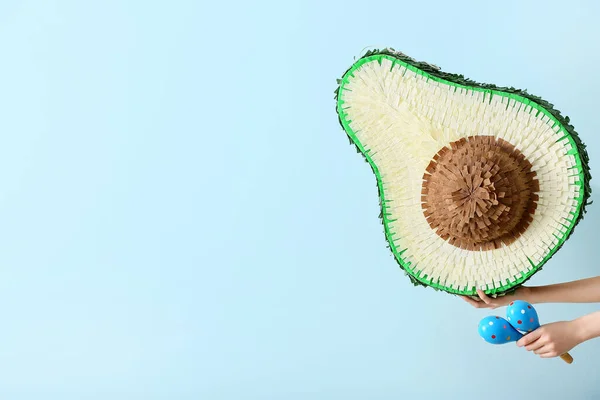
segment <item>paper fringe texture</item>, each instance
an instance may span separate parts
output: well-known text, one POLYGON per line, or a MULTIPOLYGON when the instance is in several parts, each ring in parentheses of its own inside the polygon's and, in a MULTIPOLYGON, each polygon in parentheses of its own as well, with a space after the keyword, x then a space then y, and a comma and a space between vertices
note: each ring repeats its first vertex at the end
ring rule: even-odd
MULTIPOLYGON (((500 87, 493 84, 479 83, 464 77, 463 75, 444 72, 438 67, 426 62, 421 62, 391 48, 380 50, 376 49, 368 51, 347 69, 342 76, 346 76, 356 63, 365 58, 378 55, 385 55, 393 57, 432 76, 452 83, 469 87, 492 90, 520 96, 540 106, 546 110, 561 124, 571 137, 576 145, 580 160, 583 174, 583 187, 584 192, 580 210, 571 230, 565 240, 555 249, 554 255, 571 236, 579 222, 583 219, 588 207, 593 202, 589 201, 592 191, 590 184, 591 176, 589 165, 589 157, 585 145, 571 124, 568 116, 562 116, 560 112, 554 108, 554 105, 540 97, 531 94, 524 90, 517 89, 513 87, 500 87)), ((502 296, 512 293, 531 278, 532 274, 520 283, 506 290, 500 291, 493 289, 485 291, 492 297, 502 296)), ((342 79, 337 79, 338 86, 335 91, 336 108, 339 124, 343 126, 337 102, 342 82, 342 79)), ((431 287, 435 290, 442 290, 424 283, 405 271, 414 286, 431 287)), ((385 204, 381 201, 382 195, 379 185, 377 185, 381 211, 379 215, 380 221, 384 224, 383 215, 385 211, 385 204)), ((363 155, 364 160, 368 163, 367 155, 362 152, 350 135, 346 131, 350 144, 355 146, 357 152, 363 155)), ((398 258, 394 257, 400 268, 405 269, 398 258)), ((542 269, 543 265, 541 265, 535 270, 535 274, 542 269)), ((473 297, 474 293, 465 293, 473 297)), ((391 249, 389 241, 386 246, 391 249)), ((371 164, 374 173, 376 172, 371 164)))

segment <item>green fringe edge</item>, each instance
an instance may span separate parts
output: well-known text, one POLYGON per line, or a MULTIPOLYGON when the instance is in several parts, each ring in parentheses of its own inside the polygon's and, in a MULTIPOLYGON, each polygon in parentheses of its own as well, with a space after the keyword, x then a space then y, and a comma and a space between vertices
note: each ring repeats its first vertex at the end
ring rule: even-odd
MULTIPOLYGON (((418 61, 392 48, 387 48, 381 50, 375 49, 366 52, 359 60, 376 55, 385 55, 394 57, 431 75, 449 82, 466 86, 488 89, 502 92, 516 94, 536 103, 545 109, 557 119, 571 136, 576 145, 580 157, 584 181, 584 194, 580 212, 564 242, 556 248, 554 255, 558 252, 574 232, 576 227, 583 218, 588 206, 593 202, 589 201, 592 191, 590 183, 592 178, 589 166, 589 158, 586 147, 571 124, 568 116, 563 117, 559 111, 554 109, 554 105, 538 96, 532 95, 525 90, 517 89, 513 87, 500 87, 493 84, 485 84, 476 82, 461 75, 444 72, 437 66, 424 62, 418 61)), ((539 272, 548 260, 539 265, 536 271, 521 283, 501 293, 491 289, 490 294, 500 296, 512 294, 519 287, 528 281, 531 277, 539 272)), ((444 290, 423 283, 406 271, 400 261, 394 256, 395 260, 414 286, 430 287, 437 291, 444 290)), ((377 186, 380 209, 379 219, 383 225, 384 206, 379 186, 377 186)), ((337 107, 337 102, 342 79, 337 79, 338 86, 335 91, 336 111, 340 125, 343 126, 337 107)), ((367 158, 346 131, 350 144, 355 146, 357 152, 363 156, 364 161, 368 163, 367 158)), ((352 68, 352 66, 346 70, 342 76, 346 75, 352 68)), ((387 248, 392 250, 386 236, 387 248)))

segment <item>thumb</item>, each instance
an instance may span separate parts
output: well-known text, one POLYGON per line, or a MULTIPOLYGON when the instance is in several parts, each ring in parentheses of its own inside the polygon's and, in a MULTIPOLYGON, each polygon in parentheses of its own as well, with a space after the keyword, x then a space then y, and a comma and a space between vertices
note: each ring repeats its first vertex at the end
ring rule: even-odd
POLYGON ((477 292, 479 297, 484 303, 489 305, 492 301, 492 298, 486 295, 484 291, 480 289, 477 289, 477 292))
POLYGON ((539 328, 536 330, 526 335, 518 341, 517 342, 517 346, 521 347, 526 346, 534 342, 540 338, 542 333, 539 328))

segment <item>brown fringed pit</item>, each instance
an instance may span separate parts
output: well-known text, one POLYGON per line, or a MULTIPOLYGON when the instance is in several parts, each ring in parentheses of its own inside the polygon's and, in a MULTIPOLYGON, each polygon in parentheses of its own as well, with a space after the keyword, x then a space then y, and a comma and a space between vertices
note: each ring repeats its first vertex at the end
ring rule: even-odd
POLYGON ((453 245, 462 249, 477 251, 497 249, 513 242, 528 228, 537 207, 539 184, 531 164, 520 151, 507 141, 490 136, 471 136, 452 143, 438 152, 428 166, 423 177, 422 196, 422 206, 424 214, 430 226, 439 236, 453 245))

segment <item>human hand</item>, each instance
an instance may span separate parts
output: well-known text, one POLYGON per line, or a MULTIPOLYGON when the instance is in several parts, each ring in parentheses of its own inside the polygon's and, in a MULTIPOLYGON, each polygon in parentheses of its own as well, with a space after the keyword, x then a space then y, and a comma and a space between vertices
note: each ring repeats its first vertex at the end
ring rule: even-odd
POLYGON ((543 358, 550 358, 560 356, 566 353, 585 340, 579 336, 579 330, 575 321, 564 321, 562 322, 557 322, 545 325, 526 335, 517 342, 517 346, 521 347, 525 347, 526 350, 531 351, 543 358))
POLYGON ((485 294, 483 290, 477 289, 479 300, 476 300, 470 297, 466 296, 461 296, 462 299, 471 305, 476 308, 481 308, 494 309, 508 305, 512 301, 519 299, 524 300, 528 294, 530 289, 526 287, 519 287, 513 294, 509 295, 502 296, 495 298, 490 297, 485 294))

